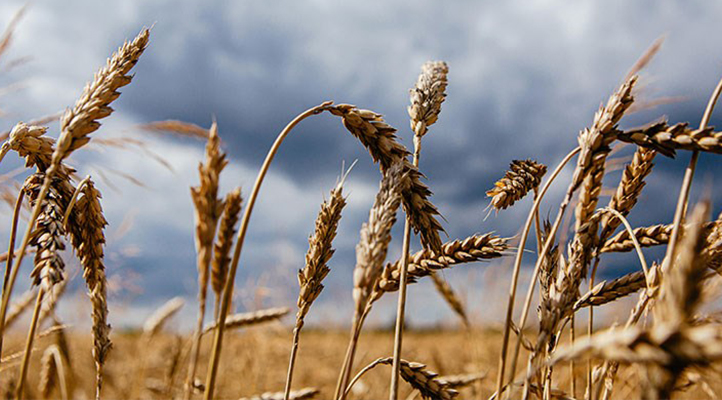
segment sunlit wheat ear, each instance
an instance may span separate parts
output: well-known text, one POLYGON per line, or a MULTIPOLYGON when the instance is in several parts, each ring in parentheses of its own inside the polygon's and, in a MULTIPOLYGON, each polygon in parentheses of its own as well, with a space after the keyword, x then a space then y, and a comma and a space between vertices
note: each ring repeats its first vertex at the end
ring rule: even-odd
MULTIPOLYGON (((287 399, 290 400, 308 400, 316 398, 320 394, 320 390, 315 388, 304 388, 296 391, 291 391, 287 399)), ((239 400, 284 400, 284 392, 267 392, 259 395, 248 397, 244 397, 239 400)))
MULTIPOLYGON (((450 384, 438 377, 438 374, 428 371, 425 364, 400 360, 400 373, 403 379, 415 389, 419 391, 423 399, 432 400, 450 400, 456 398, 458 394, 457 390, 452 389, 450 384)), ((362 369, 354 378, 346 390, 347 392, 351 390, 352 386, 367 372, 379 365, 392 365, 393 358, 391 357, 377 359, 362 369)))
MULTIPOLYGON (((508 248, 508 239, 491 234, 472 235, 464 240, 455 240, 442 245, 440 253, 437 254, 428 250, 421 250, 411 255, 407 266, 409 282, 413 282, 417 279, 427 276, 434 272, 449 268, 459 264, 497 258, 501 257, 508 248)), ((399 259, 394 263, 386 264, 380 277, 374 289, 373 302, 384 293, 398 290, 399 280, 401 269, 401 263, 399 259)))
POLYGON ((544 174, 548 168, 544 165, 528 159, 528 160, 513 160, 509 168, 504 177, 495 183, 495 187, 485 193, 487 196, 492 198, 490 205, 497 210, 501 210, 511 206, 524 197, 531 191, 538 187, 544 174))
POLYGON ((415 231, 420 235, 423 246, 437 251, 442 243, 438 233, 444 230, 436 218, 439 214, 437 209, 429 199, 432 193, 426 185, 421 182, 422 174, 408 160, 409 151, 396 140, 396 129, 387 124, 383 119, 381 115, 368 110, 360 110, 354 106, 345 104, 328 107, 328 111, 335 115, 342 117, 344 125, 350 133, 360 140, 370 153, 374 161, 379 163, 383 173, 394 164, 401 163, 408 182, 408 190, 403 191, 402 196, 404 208, 415 231))
POLYGON ((593 124, 590 128, 586 128, 580 132, 578 139, 581 150, 570 188, 572 192, 581 185, 584 178, 590 171, 595 159, 601 155, 609 152, 609 145, 616 137, 615 129, 616 125, 633 102, 632 90, 637 80, 637 76, 632 76, 610 97, 606 105, 601 107, 595 115, 593 124))
POLYGON ((143 325, 143 334, 151 337, 157 334, 162 329, 166 322, 180 310, 184 304, 184 300, 179 297, 174 297, 165 303, 146 319, 143 325))
POLYGON ((222 217, 219 224, 218 233, 213 253, 213 258, 211 268, 211 281, 213 289, 216 294, 217 298, 220 298, 227 276, 230 259, 229 255, 233 242, 236 231, 236 227, 241 209, 242 200, 240 188, 236 188, 227 195, 224 201, 224 208, 222 217))
MULTIPOLYGON (((237 329, 263 323, 277 320, 290 313, 290 308, 281 307, 279 308, 272 308, 249 312, 230 315, 226 318, 225 327, 230 330, 237 329)), ((206 334, 213 331, 217 326, 216 321, 205 326, 202 333, 206 334)))
POLYGON ((26 160, 26 167, 31 167, 36 166, 42 173, 48 168, 51 163, 55 140, 45 135, 47 131, 47 127, 27 125, 27 124, 20 122, 13 127, 7 141, 3 146, 3 150, 13 150, 26 160))
MULTIPOLYGON (((625 167, 619 184, 615 193, 610 200, 608 207, 617 211, 626 216, 636 204, 639 197, 645 185, 645 179, 651 172, 654 165, 653 161, 657 153, 656 151, 641 147, 637 147, 631 163, 625 167)), ((606 240, 617 228, 622 221, 610 214, 605 214, 601 221, 602 229, 600 236, 601 240, 606 240)))
POLYGON ((300 291, 297 304, 298 310, 297 318, 302 322, 312 304, 322 291, 324 287, 321 283, 330 270, 327 264, 335 251, 332 247, 332 242, 336 235, 339 222, 341 218, 341 213, 346 203, 342 192, 343 186, 340 184, 330 192, 329 199, 322 204, 316 220, 314 233, 309 238, 309 248, 305 257, 305 267, 298 272, 300 291))
POLYGON ((83 271, 92 305, 93 333, 94 343, 93 354, 96 365, 96 397, 99 398, 102 386, 103 368, 108 353, 112 346, 109 336, 111 328, 108 322, 107 283, 104 261, 104 252, 105 240, 104 229, 107 224, 100 201, 101 195, 91 179, 81 188, 83 195, 76 201, 75 208, 77 215, 76 228, 71 230, 72 242, 83 267, 83 271))
POLYGON ((374 286, 381 275, 389 244, 391 240, 391 229, 396 221, 396 214, 401 201, 401 193, 404 189, 405 175, 401 164, 396 164, 387 170, 382 180, 381 185, 374 204, 369 214, 368 222, 363 225, 360 234, 361 238, 356 248, 356 264, 353 275, 354 279, 353 297, 356 307, 356 314, 362 315, 366 306, 369 302, 374 286))
MULTIPOLYGON (((411 128, 417 138, 419 139, 425 135, 428 130, 428 126, 432 125, 437 121, 441 106, 446 97, 447 77, 449 70, 447 64, 442 61, 429 61, 423 64, 421 73, 414 88, 410 90, 410 96, 411 104, 408 108, 411 128)), ((415 143, 419 142, 416 138, 415 143)))
POLYGON ((61 119, 61 133, 53 157, 52 164, 57 165, 75 150, 87 143, 91 139, 87 136, 101 126, 98 120, 109 116, 114 111, 109 105, 120 96, 118 89, 130 83, 133 77, 128 73, 136 64, 149 42, 149 30, 144 28, 132 42, 126 42, 111 56, 106 65, 96 73, 93 81, 87 84, 83 92, 73 108, 66 110, 61 119))
POLYGON ((701 129, 694 129, 689 127, 687 123, 679 123, 671 126, 664 122, 660 122, 644 128, 625 131, 615 129, 614 134, 618 140, 653 149, 666 156, 674 157, 678 150, 698 151, 722 154, 722 132, 715 132, 713 128, 709 127, 701 129))

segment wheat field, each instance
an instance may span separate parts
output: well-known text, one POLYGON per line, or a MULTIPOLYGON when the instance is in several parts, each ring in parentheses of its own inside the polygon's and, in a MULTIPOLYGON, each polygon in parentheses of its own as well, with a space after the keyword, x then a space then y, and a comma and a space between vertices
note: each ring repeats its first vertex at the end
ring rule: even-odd
MULTIPOLYGON (((180 121, 157 121, 143 127, 201 139, 207 144, 190 197, 193 205, 198 295, 194 303, 172 297, 137 329, 114 330, 109 305, 105 250, 108 224, 103 209, 103 185, 96 185, 97 176, 78 176, 70 155, 102 139, 101 120, 113 117, 113 105, 125 86, 133 84, 134 68, 153 47, 153 29, 144 28, 118 48, 89 80, 78 99, 59 116, 14 124, 3 138, 0 160, 12 156, 24 159, 26 174, 7 190, 13 209, 9 248, 2 258, 5 266, 0 317, 0 392, 7 398, 100 398, 399 399, 510 399, 715 398, 722 388, 719 361, 722 356, 722 328, 717 307, 722 273, 722 220, 707 196, 695 204, 689 196, 700 153, 722 153, 722 134, 708 124, 722 87, 710 88, 711 96, 701 122, 669 124, 662 116, 637 128, 621 129, 620 120, 646 105, 636 101, 640 72, 658 52, 661 42, 654 43, 631 68, 589 121, 569 147, 567 156, 559 160, 512 159, 508 169, 487 192, 488 212, 498 218, 528 195, 534 201, 517 236, 507 237, 484 231, 457 238, 445 238, 445 220, 434 203, 433 182, 423 175, 424 138, 434 134, 454 71, 443 61, 424 62, 417 80, 409 79, 408 129, 393 128, 377 110, 323 99, 287 123, 268 152, 253 186, 222 192, 220 182, 230 161, 223 147, 223 127, 214 122, 208 129, 180 121), (344 170, 321 202, 314 226, 309 228, 308 250, 297 274, 296 303, 237 314, 233 302, 243 246, 262 183, 285 138, 298 126, 311 119, 328 118, 351 141, 363 146, 379 169, 378 191, 366 221, 359 228, 355 267, 346 280, 352 282, 353 314, 343 316, 347 328, 305 324, 324 288, 348 194, 345 188, 352 167, 344 170), (478 325, 469 315, 467 303, 442 274, 467 263, 506 259, 512 267, 508 295, 497 299, 506 316, 500 327, 478 325), (626 217, 647 200, 641 196, 647 181, 655 178, 654 159, 690 154, 683 182, 670 182, 669 193, 678 199, 675 214, 653 226, 631 226, 626 217), (459 329, 415 330, 406 328, 407 287, 428 279, 461 321, 459 329), (77 257, 87 294, 89 331, 66 326, 54 310, 62 305, 69 274, 64 257, 77 257), (634 270, 616 279, 597 279, 599 262, 613 253, 635 254, 634 270), (371 330, 366 323, 381 298, 392 298, 397 307, 394 326, 386 330, 371 330), (184 305, 197 313, 192 332, 183 332, 168 324, 184 305), (604 177, 621 163, 622 173, 608 201, 601 201, 604 177), (567 188, 560 204, 549 205, 545 196, 553 182, 567 188), (595 310, 614 306, 624 322, 610 325, 595 310), (633 149, 633 157, 623 160, 613 157, 614 149, 623 143, 633 149), (397 260, 389 256, 400 238, 402 256, 397 260), (558 211, 545 218, 540 211, 542 203, 558 211), (403 226, 403 236, 392 242, 395 225, 403 226), (30 277, 29 288, 18 284, 19 274, 30 277), (662 258, 652 259, 650 249, 665 249, 662 258), (521 272, 523 260, 534 265, 527 276, 521 272), (565 218, 573 220, 569 232, 562 232, 565 218), (401 136, 410 137, 413 149, 403 146, 401 136), (560 172, 568 165, 574 171, 568 178, 560 172)), ((0 56, 11 36, 12 25, 0 45, 0 56)))

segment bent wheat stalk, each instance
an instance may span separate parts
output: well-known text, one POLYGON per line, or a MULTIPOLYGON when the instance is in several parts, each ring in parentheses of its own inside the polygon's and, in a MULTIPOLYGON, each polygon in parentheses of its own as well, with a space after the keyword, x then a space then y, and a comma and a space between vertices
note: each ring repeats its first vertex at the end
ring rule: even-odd
POLYGON ((311 116, 319 114, 332 104, 332 102, 325 102, 304 112, 295 118, 282 130, 269 151, 256 179, 242 219, 234 252, 225 286, 223 292, 223 297, 217 320, 218 327, 215 332, 211 355, 208 366, 205 386, 204 399, 209 400, 213 398, 215 382, 219 364, 226 318, 228 314, 233 293, 234 283, 242 248, 251 214, 262 183, 274 157, 284 139, 298 123, 311 116))
MULTIPOLYGON (((501 394, 504 387, 504 375, 506 364, 506 354, 509 340, 512 321, 513 309, 515 301, 519 274, 523 255, 523 251, 532 223, 543 198, 551 184, 568 162, 581 151, 580 147, 577 147, 565 156, 565 158, 558 165, 540 191, 527 217, 521 236, 513 270, 509 293, 509 298, 507 306, 507 311, 498 373, 496 394, 498 398, 501 398, 501 394)), ((536 280, 541 262, 544 258, 540 255, 546 254, 549 250, 561 218, 558 216, 552 229, 540 253, 539 261, 535 267, 534 275, 532 282, 536 280)))

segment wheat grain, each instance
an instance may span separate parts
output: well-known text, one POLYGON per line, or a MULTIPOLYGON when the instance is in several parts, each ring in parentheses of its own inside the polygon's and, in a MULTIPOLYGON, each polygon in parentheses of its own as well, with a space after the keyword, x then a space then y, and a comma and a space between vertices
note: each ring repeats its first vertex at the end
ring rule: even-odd
POLYGON ((544 174, 546 173, 547 167, 528 158, 527 160, 513 160, 508 171, 506 172, 504 177, 495 183, 495 187, 485 193, 487 196, 492 198, 491 202, 491 206, 498 211, 511 206, 516 202, 520 200, 530 192, 538 187, 544 174))
MULTIPOLYGON (((426 250, 419 251, 410 256, 407 270, 411 281, 427 276, 434 272, 448 268, 458 264, 497 258, 501 257, 508 248, 508 239, 488 233, 481 235, 474 235, 462 240, 456 240, 443 244, 439 254, 426 250)), ((401 267, 400 260, 385 266, 378 282, 374 289, 374 301, 384 293, 397 290, 401 267)))
POLYGON ((396 214, 401 201, 401 194, 404 190, 405 175, 401 165, 397 164, 388 169, 383 178, 373 206, 369 214, 369 221, 362 226, 359 243, 356 247, 356 264, 353 275, 354 281, 353 297, 356 306, 355 311, 358 316, 362 315, 367 305, 370 301, 373 290, 379 279, 383 270, 383 265, 391 238, 391 229, 396 221, 396 214))
MULTIPOLYGON (((616 191, 610 200, 608 207, 617 211, 626 216, 636 204, 641 192, 645 185, 645 179, 651 172, 654 165, 653 162, 657 152, 643 147, 638 147, 634 155, 631 163, 625 167, 620 182, 616 191)), ((607 214, 601 220, 602 228, 600 235, 600 240, 604 241, 614 232, 621 222, 617 217, 607 214)))
POLYGON ((112 346, 109 336, 111 327, 108 323, 107 285, 104 261, 104 250, 105 240, 104 229, 107 224, 100 201, 101 193, 96 189, 92 180, 88 180, 82 189, 83 196, 76 201, 75 208, 78 214, 76 227, 71 229, 72 242, 83 267, 83 271, 92 305, 93 335, 94 341, 93 354, 96 366, 96 398, 100 399, 100 392, 102 387, 103 365, 112 346))
POLYGON ((61 133, 53 157, 52 164, 57 165, 75 150, 90 141, 88 135, 100 127, 98 120, 109 116, 114 111, 109 105, 121 95, 117 90, 131 82, 132 78, 128 73, 135 65, 148 44, 150 31, 144 28, 132 42, 126 42, 108 60, 107 64, 96 73, 93 81, 87 84, 83 92, 72 109, 67 109, 60 120, 61 133))
POLYGON ((342 117, 343 123, 347 130, 358 139, 367 149, 375 162, 379 162, 382 174, 394 164, 399 163, 403 165, 404 173, 409 181, 408 185, 409 189, 402 192, 404 209, 415 232, 420 234, 422 245, 426 248, 438 250, 441 244, 439 232, 444 230, 436 219, 439 214, 437 208, 428 200, 432 193, 429 189, 421 180, 422 174, 408 160, 409 151, 402 145, 396 141, 396 129, 387 124, 380 115, 368 110, 360 110, 354 106, 347 104, 340 104, 327 109, 334 115, 342 117))
POLYGON ((581 296, 576 302, 574 306, 575 311, 586 307, 603 305, 614 301, 634 293, 647 286, 644 271, 638 271, 623 276, 619 278, 609 281, 603 281, 596 285, 592 290, 581 296))
POLYGON ((675 156, 677 150, 684 150, 708 152, 722 154, 722 132, 715 132, 713 128, 705 128, 695 129, 689 128, 688 123, 679 123, 671 126, 664 122, 659 122, 644 128, 630 130, 626 131, 617 130, 613 131, 616 138, 622 141, 653 149, 664 155, 671 157, 675 156))
POLYGON ((335 251, 332 247, 332 242, 336 234, 342 211, 346 203, 342 193, 342 182, 331 191, 328 201, 324 201, 317 217, 314 232, 309 238, 309 249, 306 254, 304 268, 298 271, 298 279, 300 290, 297 304, 298 308, 297 319, 302 327, 303 320, 313 303, 324 287, 321 283, 330 271, 327 264, 335 251))
POLYGON ((441 106, 446 97, 446 92, 448 68, 446 63, 442 61, 428 61, 422 67, 422 71, 414 88, 410 90, 411 105, 408 108, 411 128, 415 135, 415 143, 420 143, 420 138, 424 136, 428 131, 428 127, 437 121, 441 106))
POLYGON ((595 115, 593 124, 590 128, 586 128, 580 132, 578 140, 581 151, 579 155, 577 164, 569 191, 573 192, 582 184, 583 180, 590 171, 595 159, 601 156, 604 158, 609 151, 609 145, 617 137, 615 127, 626 111, 633 102, 632 90, 637 80, 637 76, 632 76, 610 97, 606 105, 601 107, 595 115))

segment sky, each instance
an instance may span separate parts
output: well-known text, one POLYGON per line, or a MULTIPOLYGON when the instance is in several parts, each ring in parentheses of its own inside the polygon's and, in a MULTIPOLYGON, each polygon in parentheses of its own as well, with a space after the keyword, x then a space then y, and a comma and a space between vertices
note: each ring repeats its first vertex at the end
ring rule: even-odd
MULTIPOLYGON (((169 298, 182 295, 187 302, 177 326, 188 326, 195 316, 196 276, 192 204, 188 187, 198 184, 197 166, 203 157, 203 141, 152 134, 138 129, 138 124, 174 118, 207 127, 215 120, 230 161, 220 180, 223 194, 238 186, 247 197, 263 158, 278 132, 299 112, 329 99, 382 113, 406 146, 412 147, 407 110, 409 93, 425 60, 445 60, 449 65, 449 84, 439 120, 424 138, 420 164, 451 240, 489 231, 509 237, 517 234, 531 205, 529 198, 485 220, 486 194, 513 159, 533 158, 553 168, 575 145, 578 131, 591 124, 595 111, 619 85, 633 63, 657 38, 664 37, 664 45, 651 64, 642 72, 637 97, 640 102, 673 97, 675 102, 626 116, 620 126, 631 128, 661 118, 697 125, 711 92, 722 74, 722 37, 719 23, 722 3, 703 1, 480 1, 338 2, 329 0, 268 2, 139 0, 100 2, 35 0, 17 26, 10 49, 0 61, 0 130, 10 130, 15 123, 54 113, 74 104, 86 82, 124 40, 133 38, 143 27, 152 26, 150 45, 135 68, 133 80, 113 106, 116 111, 92 137, 132 139, 143 143, 124 150, 91 144, 70 159, 81 175, 91 174, 103 194, 103 205, 108 221, 107 269, 111 285, 111 322, 117 327, 133 327, 169 298)), ((346 166, 358 159, 344 189, 348 197, 325 290, 310 312, 310 321, 347 324, 352 312, 351 286, 356 244, 378 186, 379 174, 363 147, 344 130, 338 118, 323 114, 303 122, 283 144, 262 187, 240 263, 235 308, 239 311, 275 306, 295 307, 297 269, 301 268, 318 208, 346 166)), ((497 261, 458 267, 442 274, 466 300, 474 321, 494 324, 502 320, 512 256, 497 261)), ((673 160, 659 156, 639 204, 628 218, 634 226, 670 222, 688 155, 682 152, 673 160)), ((450 311, 425 281, 410 289, 409 321, 419 325, 458 323, 450 311)), ((65 318, 80 324, 85 320, 71 310, 89 307, 72 253, 66 253, 73 292, 66 297, 65 318)), ((695 200, 718 179, 720 156, 702 155, 692 195, 695 200)), ((568 169, 561 174, 541 208, 542 215, 554 215, 572 172, 568 169)), ((615 277, 636 267, 632 257, 611 257, 600 265, 601 278, 615 277)), ((387 325, 393 322, 396 296, 386 296, 369 319, 372 324, 387 325)), ((5 27, 25 1, 7 0, 0 3, 0 27, 5 27)), ((8 173, 23 165, 14 154, 0 163, 0 173, 8 173)), ((395 230, 389 258, 400 255, 401 223, 395 230)), ((715 216, 722 207, 722 194, 711 190, 715 216)), ((9 226, 11 207, 1 206, 2 226, 9 226)), ((615 188, 620 172, 610 172, 604 187, 615 188)), ((614 155, 628 158, 633 150, 629 145, 614 155)), ((52 122, 48 134, 58 135, 58 122, 52 122)), ((27 274, 21 274, 20 288, 28 288, 27 274)), ((533 258, 530 254, 523 262, 527 273, 533 258)), ((1 231, 0 240, 7 242, 8 230, 1 231)), ((660 252, 650 251, 649 259, 660 258, 660 252)), ((710 123, 721 125, 718 112, 710 123)))

